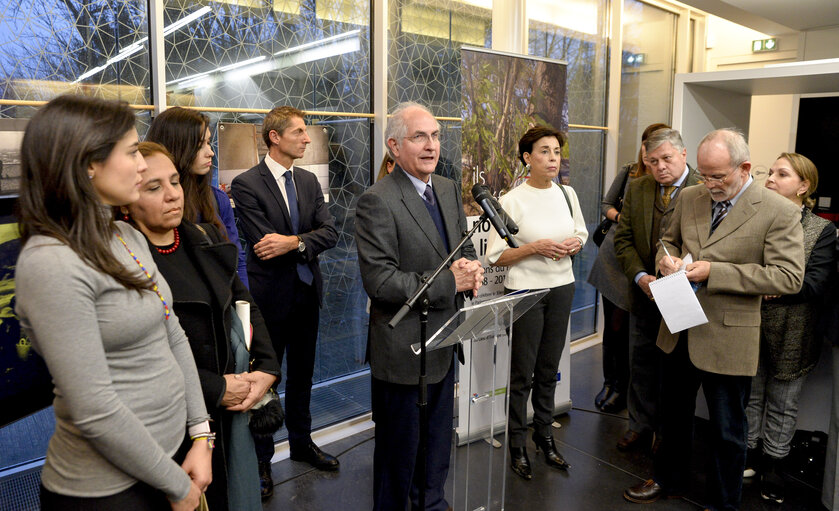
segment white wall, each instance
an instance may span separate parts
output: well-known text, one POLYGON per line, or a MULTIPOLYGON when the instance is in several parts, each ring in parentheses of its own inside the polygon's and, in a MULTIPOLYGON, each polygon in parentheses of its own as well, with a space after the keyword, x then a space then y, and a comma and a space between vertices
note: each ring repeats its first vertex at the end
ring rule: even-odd
POLYGON ((811 30, 803 33, 802 37, 803 41, 803 60, 815 60, 833 58, 839 57, 839 27, 834 27, 818 30, 811 30))
POLYGON ((708 16, 708 31, 706 43, 706 71, 740 69, 762 67, 769 63, 790 62, 798 60, 799 33, 793 33, 775 36, 778 40, 779 51, 760 53, 753 53, 751 49, 751 41, 769 38, 770 36, 715 16, 708 16))
POLYGON ((793 150, 795 141, 794 134, 797 121, 797 95, 773 95, 769 96, 753 96, 751 105, 749 135, 749 144, 755 179, 762 184, 769 168, 780 153, 793 150))

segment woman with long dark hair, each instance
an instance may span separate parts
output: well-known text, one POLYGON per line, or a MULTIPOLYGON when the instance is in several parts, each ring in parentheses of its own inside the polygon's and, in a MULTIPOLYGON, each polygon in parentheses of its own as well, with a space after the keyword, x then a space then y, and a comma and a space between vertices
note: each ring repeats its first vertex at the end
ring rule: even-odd
POLYGON ((172 292, 158 271, 142 235, 126 224, 112 221, 111 207, 125 205, 138 199, 140 179, 147 166, 137 149, 138 141, 134 114, 125 104, 70 95, 56 98, 40 109, 29 122, 21 146, 20 228, 23 246, 16 268, 16 312, 35 349, 43 356, 54 381, 56 429, 51 439, 41 477, 41 507, 45 510, 119 509, 124 510, 194 510, 210 482, 212 437, 195 365, 187 340, 171 308, 172 292), (194 441, 181 465, 172 459, 188 432, 194 441))
POLYGON ((237 272, 242 282, 248 287, 245 252, 240 244, 233 210, 229 198, 225 192, 211 185, 212 177, 212 159, 214 155, 211 146, 210 121, 207 116, 197 111, 179 107, 171 107, 155 117, 144 140, 163 145, 173 157, 179 173, 185 201, 183 213, 183 218, 192 223, 206 222, 216 226, 237 249, 237 272))

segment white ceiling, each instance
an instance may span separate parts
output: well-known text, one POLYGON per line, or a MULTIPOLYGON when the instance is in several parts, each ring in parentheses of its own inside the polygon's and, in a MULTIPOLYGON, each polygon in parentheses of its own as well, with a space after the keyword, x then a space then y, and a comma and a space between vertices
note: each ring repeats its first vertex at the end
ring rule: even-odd
POLYGON ((777 35, 794 31, 802 31, 834 26, 839 26, 839 0, 680 0, 684 3, 715 15, 770 35, 777 35))

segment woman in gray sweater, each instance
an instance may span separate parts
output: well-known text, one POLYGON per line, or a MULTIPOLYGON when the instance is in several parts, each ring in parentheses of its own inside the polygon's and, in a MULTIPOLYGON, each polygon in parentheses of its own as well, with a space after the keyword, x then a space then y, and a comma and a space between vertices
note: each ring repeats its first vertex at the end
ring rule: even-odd
POLYGON ((137 149, 138 139, 133 112, 124 104, 70 95, 53 99, 33 116, 27 127, 21 148, 22 176, 20 199, 20 225, 23 247, 16 267, 16 311, 24 330, 46 362, 54 381, 56 427, 42 472, 41 509, 194 510, 201 495, 211 480, 211 435, 195 364, 186 338, 171 310, 171 290, 159 275, 142 235, 126 224, 112 221, 111 207, 131 203, 139 197, 140 174, 147 168, 137 149), (196 440, 180 464, 172 459, 187 432, 196 440))

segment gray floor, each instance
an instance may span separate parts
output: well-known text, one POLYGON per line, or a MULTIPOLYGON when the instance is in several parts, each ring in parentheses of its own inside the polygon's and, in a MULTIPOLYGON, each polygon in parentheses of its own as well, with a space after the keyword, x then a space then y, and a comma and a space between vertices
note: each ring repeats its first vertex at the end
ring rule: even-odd
MULTIPOLYGON (((591 402, 601 385, 600 350, 599 346, 572 355, 572 382, 571 395, 574 407, 569 413, 557 419, 563 426, 554 432, 560 450, 572 466, 568 473, 548 468, 530 443, 528 448, 534 467, 534 480, 525 481, 510 473, 505 480, 505 510, 571 510, 575 511, 624 509, 663 510, 701 510, 704 482, 702 457, 704 433, 703 423, 698 421, 694 463, 695 483, 687 499, 667 500, 644 506, 627 503, 622 497, 623 489, 650 476, 652 469, 652 461, 643 453, 621 453, 615 447, 615 442, 623 433, 627 423, 626 414, 610 415, 595 410, 591 402)), ((313 470, 304 464, 287 460, 274 465, 275 495, 265 503, 264 509, 273 511, 288 510, 313 511, 339 509, 343 511, 372 510, 372 475, 373 431, 370 430, 327 446, 326 451, 340 456, 341 470, 337 473, 326 473, 313 470)), ((821 510, 816 489, 793 481, 786 501, 782 506, 765 504, 760 498, 756 484, 745 484, 742 510, 821 510)), ((481 463, 481 450, 488 450, 488 445, 472 444, 472 467, 489 467, 488 462, 481 463)), ((478 481, 470 492, 486 494, 486 477, 479 475, 469 479, 478 481)), ((466 449, 462 447, 457 450, 457 462, 461 470, 465 467, 466 449)), ((453 504, 456 510, 464 509, 462 492, 454 495, 453 504)), ((494 468, 501 464, 500 450, 494 450, 494 468)), ((446 495, 452 500, 453 486, 450 479, 446 495)), ((490 508, 501 509, 500 502, 495 501, 490 508)), ((493 494, 500 494, 499 488, 493 486, 493 494)))

